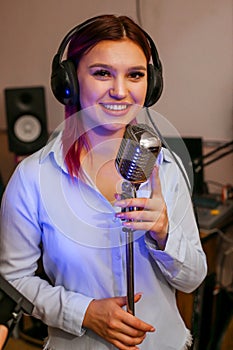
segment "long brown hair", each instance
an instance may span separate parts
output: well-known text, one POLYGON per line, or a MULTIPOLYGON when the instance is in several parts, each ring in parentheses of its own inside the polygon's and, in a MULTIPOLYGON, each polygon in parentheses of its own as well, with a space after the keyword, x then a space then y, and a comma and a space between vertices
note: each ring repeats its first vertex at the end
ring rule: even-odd
MULTIPOLYGON (((142 29, 130 18, 126 16, 104 15, 99 15, 101 16, 94 17, 84 22, 78 27, 77 31, 72 38, 69 44, 67 52, 67 59, 72 60, 77 70, 77 68, 80 60, 86 52, 92 48, 101 41, 106 40, 111 40, 116 41, 127 37, 137 44, 141 47, 145 55, 148 65, 151 57, 151 49, 147 39, 142 29)), ((78 138, 64 155, 68 170, 71 176, 78 175, 80 167, 80 154, 83 147, 88 148, 88 144, 87 139, 84 134, 81 133, 80 137, 78 138)), ((78 102, 76 106, 65 106, 65 117, 68 118, 81 110, 80 102, 78 102)))

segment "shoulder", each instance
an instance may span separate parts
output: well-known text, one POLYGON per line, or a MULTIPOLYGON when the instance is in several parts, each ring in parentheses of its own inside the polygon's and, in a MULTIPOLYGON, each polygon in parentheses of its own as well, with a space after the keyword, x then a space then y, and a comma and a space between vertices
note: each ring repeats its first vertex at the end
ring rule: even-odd
POLYGON ((14 172, 12 177, 23 177, 24 181, 28 180, 26 179, 31 179, 35 177, 37 177, 40 165, 40 157, 42 150, 40 150, 28 156, 21 161, 17 166, 14 172))
POLYGON ((39 157, 40 151, 37 152, 23 159, 17 166, 12 174, 10 179, 7 184, 5 191, 5 197, 10 198, 15 198, 15 202, 19 196, 23 198, 27 198, 28 194, 33 193, 37 183, 39 182, 39 157))

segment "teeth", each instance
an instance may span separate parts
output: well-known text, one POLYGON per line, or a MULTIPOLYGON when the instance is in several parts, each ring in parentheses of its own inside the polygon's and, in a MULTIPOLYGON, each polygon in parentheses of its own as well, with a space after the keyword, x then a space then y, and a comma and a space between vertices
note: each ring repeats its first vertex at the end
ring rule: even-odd
POLYGON ((124 110, 127 108, 127 105, 123 105, 115 104, 117 105, 108 104, 104 104, 104 107, 107 109, 111 110, 115 110, 119 111, 124 110))

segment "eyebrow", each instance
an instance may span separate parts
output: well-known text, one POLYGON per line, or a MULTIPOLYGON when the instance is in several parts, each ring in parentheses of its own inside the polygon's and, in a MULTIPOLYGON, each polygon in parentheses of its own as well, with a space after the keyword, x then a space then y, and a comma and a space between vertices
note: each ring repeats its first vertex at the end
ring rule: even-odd
MULTIPOLYGON (((92 68, 98 68, 100 67, 108 69, 114 69, 114 67, 113 66, 102 63, 95 63, 91 65, 90 64, 89 69, 92 68)), ((141 66, 136 66, 130 67, 130 70, 142 70, 146 71, 147 68, 145 66, 139 65, 141 66)))

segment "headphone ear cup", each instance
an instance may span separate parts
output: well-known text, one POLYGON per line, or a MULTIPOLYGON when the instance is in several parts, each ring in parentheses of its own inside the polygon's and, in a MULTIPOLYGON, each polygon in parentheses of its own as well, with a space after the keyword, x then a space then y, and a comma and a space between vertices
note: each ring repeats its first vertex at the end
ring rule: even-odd
POLYGON ((148 66, 148 83, 146 96, 144 105, 145 107, 149 107, 156 103, 162 94, 163 86, 162 69, 156 68, 154 65, 150 64, 148 66))
POLYGON ((59 102, 65 105, 72 106, 77 105, 79 98, 78 94, 79 94, 78 82, 77 75, 74 63, 69 60, 65 60, 59 63, 59 55, 55 55, 52 66, 51 85, 52 90, 54 95, 59 102))

